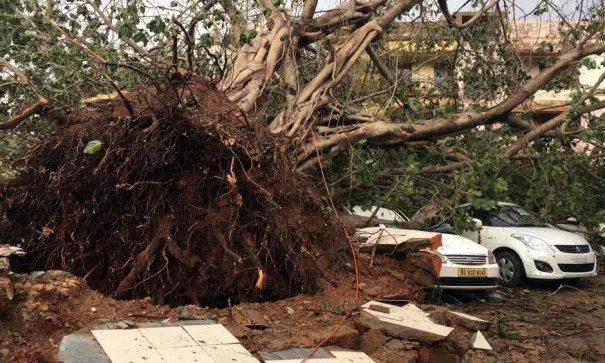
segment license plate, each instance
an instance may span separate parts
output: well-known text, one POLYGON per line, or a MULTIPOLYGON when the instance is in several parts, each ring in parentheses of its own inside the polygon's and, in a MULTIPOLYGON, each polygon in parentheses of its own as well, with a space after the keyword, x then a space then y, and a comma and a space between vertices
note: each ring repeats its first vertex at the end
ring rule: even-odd
POLYGON ((485 268, 459 268, 458 271, 458 276, 461 277, 487 277, 487 269, 485 268))

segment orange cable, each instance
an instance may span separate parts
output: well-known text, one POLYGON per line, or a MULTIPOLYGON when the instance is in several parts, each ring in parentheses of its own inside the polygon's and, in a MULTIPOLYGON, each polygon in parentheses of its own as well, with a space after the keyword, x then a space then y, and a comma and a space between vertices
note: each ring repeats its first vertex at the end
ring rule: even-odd
MULTIPOLYGON (((347 238, 353 257, 356 280, 356 292, 355 299, 359 298, 359 274, 357 260, 352 241, 348 233, 341 220, 330 193, 328 185, 326 180, 319 153, 316 136, 314 132, 312 132, 312 136, 315 150, 317 155, 319 167, 321 172, 322 177, 333 211, 337 218, 347 238)), ((325 343, 336 334, 350 315, 350 310, 341 320, 334 330, 310 352, 302 359, 301 363, 304 363, 308 359, 325 343)))
POLYGON ((353 257, 355 271, 356 281, 356 292, 355 299, 359 298, 359 273, 356 255, 354 249, 352 241, 348 233, 341 220, 330 193, 329 188, 327 183, 322 165, 321 160, 317 146, 316 134, 312 131, 312 135, 314 146, 317 156, 319 166, 326 191, 328 196, 333 210, 347 238, 353 257))
POLYGON ((305 356, 301 362, 302 363, 303 363, 308 359, 324 344, 331 338, 332 338, 344 323, 349 316, 351 312, 347 312, 347 313, 343 318, 335 329, 321 342, 310 352, 305 356))

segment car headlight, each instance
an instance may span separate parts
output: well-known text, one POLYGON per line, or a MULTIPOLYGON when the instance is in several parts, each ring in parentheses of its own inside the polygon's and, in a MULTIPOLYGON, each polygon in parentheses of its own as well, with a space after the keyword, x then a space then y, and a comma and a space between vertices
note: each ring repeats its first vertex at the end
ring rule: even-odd
POLYGON ((550 253, 554 253, 555 252, 550 245, 549 245, 543 240, 533 236, 521 234, 514 234, 510 236, 520 241, 524 244, 531 249, 538 251, 550 253))
POLYGON ((495 264, 496 262, 496 258, 494 254, 490 251, 488 253, 488 263, 491 264, 495 264))

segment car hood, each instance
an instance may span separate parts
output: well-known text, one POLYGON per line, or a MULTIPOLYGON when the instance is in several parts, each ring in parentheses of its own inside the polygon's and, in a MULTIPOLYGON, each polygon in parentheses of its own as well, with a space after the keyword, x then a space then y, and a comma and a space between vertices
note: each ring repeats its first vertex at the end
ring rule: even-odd
POLYGON ((543 240, 550 245, 585 245, 589 243, 579 235, 556 228, 540 227, 503 227, 504 233, 517 234, 524 234, 539 238, 543 240))
POLYGON ((488 250, 486 247, 482 246, 471 240, 461 236, 449 234, 442 234, 442 246, 437 249, 437 253, 438 252, 444 255, 482 255, 484 256, 488 254, 488 250))

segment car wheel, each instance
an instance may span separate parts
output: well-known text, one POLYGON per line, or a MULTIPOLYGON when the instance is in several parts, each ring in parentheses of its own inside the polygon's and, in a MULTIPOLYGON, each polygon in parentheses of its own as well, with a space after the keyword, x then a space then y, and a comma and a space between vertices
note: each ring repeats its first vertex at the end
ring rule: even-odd
POLYGON ((507 251, 499 252, 496 258, 499 268, 499 272, 500 284, 507 287, 515 287, 520 285, 523 281, 525 277, 525 273, 523 265, 519 257, 514 253, 507 251))

